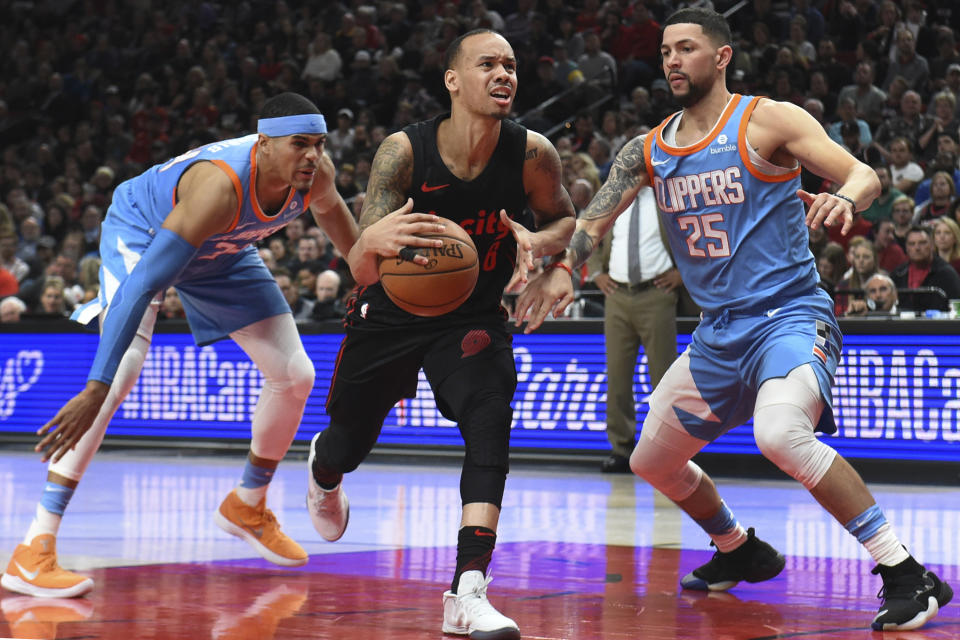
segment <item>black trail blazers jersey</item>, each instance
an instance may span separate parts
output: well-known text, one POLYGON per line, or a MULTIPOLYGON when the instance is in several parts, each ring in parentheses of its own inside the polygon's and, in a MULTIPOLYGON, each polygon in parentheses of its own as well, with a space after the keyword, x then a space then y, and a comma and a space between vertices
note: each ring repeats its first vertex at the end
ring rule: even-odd
POLYGON ((471 237, 478 251, 479 269, 478 283, 471 297, 456 310, 440 317, 426 318, 412 315, 392 304, 379 283, 358 290, 347 317, 347 326, 374 329, 384 325, 393 326, 398 324, 421 326, 460 324, 484 319, 505 321, 506 315, 501 306, 502 293, 514 270, 516 255, 516 242, 510 229, 499 221, 499 211, 505 209, 509 217, 532 229, 533 217, 526 209, 526 196, 522 179, 527 137, 527 129, 507 119, 502 122, 498 144, 484 170, 472 181, 462 181, 447 169, 437 148, 436 135, 439 123, 450 115, 444 114, 432 120, 410 125, 403 129, 413 148, 414 165, 410 187, 406 195, 414 199, 413 211, 435 214, 459 223, 471 237))

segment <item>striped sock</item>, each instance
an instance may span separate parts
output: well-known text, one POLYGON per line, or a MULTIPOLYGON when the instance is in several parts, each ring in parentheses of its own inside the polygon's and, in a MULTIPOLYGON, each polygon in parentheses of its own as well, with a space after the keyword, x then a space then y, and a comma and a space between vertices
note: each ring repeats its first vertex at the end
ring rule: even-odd
POLYGON ((721 500, 721 507, 717 514, 710 518, 695 521, 711 538, 719 551, 727 553, 741 546, 748 538, 747 532, 740 524, 725 503, 721 500))
POLYGON ((909 555, 889 525, 883 513, 877 505, 873 505, 843 526, 853 535, 854 535, 878 564, 889 566, 894 566, 907 559, 909 555))

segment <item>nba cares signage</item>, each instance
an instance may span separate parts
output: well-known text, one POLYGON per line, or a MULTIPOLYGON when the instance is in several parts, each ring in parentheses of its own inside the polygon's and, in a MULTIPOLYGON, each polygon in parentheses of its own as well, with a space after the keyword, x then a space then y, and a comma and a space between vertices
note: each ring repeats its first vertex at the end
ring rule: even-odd
MULTIPOLYGON (((951 335, 847 335, 833 391, 839 433, 823 438, 847 456, 901 459, 960 460, 960 341, 951 335)), ((106 436, 132 436, 184 439, 249 439, 250 424, 263 378, 243 352, 230 341, 198 348, 187 333, 156 334, 141 377, 118 412, 106 436)), ((514 336, 518 384, 514 404, 512 447, 607 450, 605 430, 606 375, 603 336, 595 333, 544 333, 514 336)), ((62 404, 82 388, 96 345, 96 336, 88 333, 0 333, 0 433, 31 434, 51 417, 62 404)), ((388 445, 461 446, 458 428, 440 415, 422 374, 416 398, 399 403, 388 415, 379 443, 388 445)), ((341 337, 338 333, 304 334, 303 340, 318 372, 297 439, 304 441, 328 425, 324 404, 341 337)), ((739 427, 707 447, 714 453, 756 453, 750 428, 739 427)), ((649 385, 645 358, 641 357, 635 375, 639 420, 646 416, 649 385)), ((690 336, 680 335, 680 349, 685 348, 690 336)))

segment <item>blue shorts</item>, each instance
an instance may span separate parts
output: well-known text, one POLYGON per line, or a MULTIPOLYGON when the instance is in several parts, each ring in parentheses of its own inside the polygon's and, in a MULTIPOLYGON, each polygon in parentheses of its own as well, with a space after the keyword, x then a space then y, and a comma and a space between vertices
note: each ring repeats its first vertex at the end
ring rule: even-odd
POLYGON ((818 289, 808 295, 794 298, 761 311, 706 314, 695 331, 687 351, 672 365, 650 397, 650 412, 663 421, 681 426, 692 436, 709 442, 751 418, 759 388, 767 379, 784 377, 796 367, 809 363, 816 374, 825 406, 816 430, 834 434, 837 428, 833 417, 831 388, 842 345, 842 337, 833 313, 833 304, 826 293, 818 289))
MULTIPOLYGON (((227 337, 233 332, 266 318, 290 312, 290 308, 271 273, 252 246, 238 253, 211 260, 195 260, 188 265, 174 286, 182 301, 187 319, 196 343, 202 346, 227 337)), ((76 309, 71 317, 78 322, 96 328, 101 311, 107 307, 121 283, 137 264, 153 238, 152 230, 144 230, 119 221, 108 214, 101 227, 100 256, 100 290, 98 298, 76 309)), ((160 292, 153 304, 158 304, 164 292, 160 292)))

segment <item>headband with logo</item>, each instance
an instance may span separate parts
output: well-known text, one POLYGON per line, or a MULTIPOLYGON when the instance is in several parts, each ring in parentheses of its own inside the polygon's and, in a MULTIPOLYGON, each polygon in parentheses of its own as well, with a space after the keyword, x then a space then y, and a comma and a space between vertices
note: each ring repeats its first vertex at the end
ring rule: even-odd
POLYGON ((271 118, 261 118, 258 122, 258 132, 271 137, 279 137, 299 134, 314 135, 328 133, 324 117, 319 114, 302 114, 271 118))

